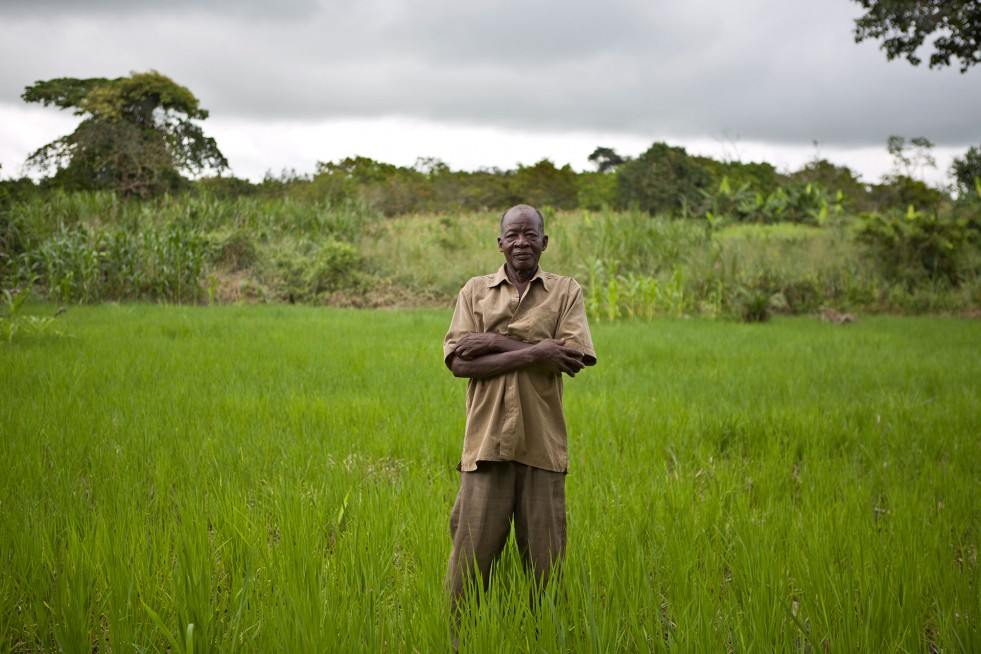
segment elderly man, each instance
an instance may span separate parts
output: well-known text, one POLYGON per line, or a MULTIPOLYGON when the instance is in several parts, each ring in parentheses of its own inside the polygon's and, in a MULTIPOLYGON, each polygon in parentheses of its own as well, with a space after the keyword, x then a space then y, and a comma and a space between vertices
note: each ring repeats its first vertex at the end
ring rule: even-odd
POLYGON ((491 565, 504 549, 513 519, 518 549, 540 588, 545 585, 551 571, 563 558, 566 536, 564 485, 568 464, 566 426, 562 410, 563 372, 571 377, 596 361, 580 287, 574 279, 541 271, 538 263, 549 242, 540 210, 520 204, 503 213, 497 244, 506 261, 496 273, 470 279, 459 293, 452 322, 444 341, 444 361, 455 376, 468 378, 466 431, 460 465, 461 481, 450 522, 453 545, 445 582, 455 620, 459 620, 458 605, 476 570, 486 591, 491 565))

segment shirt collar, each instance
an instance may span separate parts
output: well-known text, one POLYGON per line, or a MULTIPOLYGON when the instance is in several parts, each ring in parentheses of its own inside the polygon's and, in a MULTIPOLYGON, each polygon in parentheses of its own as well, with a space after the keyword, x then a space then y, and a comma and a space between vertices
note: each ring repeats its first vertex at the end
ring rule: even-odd
MULTIPOLYGON (((488 283, 488 288, 493 288, 505 282, 511 284, 510 280, 507 277, 505 270, 505 264, 502 264, 498 271, 491 278, 488 283)), ((540 265, 539 265, 534 276, 529 281, 529 287, 535 280, 539 280, 543 288, 549 292, 547 277, 547 273, 545 273, 540 265)))

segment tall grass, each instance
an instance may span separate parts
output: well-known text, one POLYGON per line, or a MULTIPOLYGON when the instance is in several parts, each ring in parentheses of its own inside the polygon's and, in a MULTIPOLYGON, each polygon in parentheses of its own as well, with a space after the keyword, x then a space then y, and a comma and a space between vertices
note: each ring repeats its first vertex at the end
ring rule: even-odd
MULTIPOLYGON (((498 213, 415 215, 384 219, 364 205, 253 197, 221 198, 208 195, 169 196, 148 202, 124 201, 106 193, 74 194, 52 192, 44 198, 13 204, 0 219, 0 286, 13 287, 32 283, 52 300, 88 302, 105 300, 158 299, 175 302, 283 301, 322 304, 442 306, 452 301, 462 277, 493 271, 501 262, 496 244, 498 213)), ((855 217, 835 214, 816 225, 791 224, 722 226, 718 221, 654 219, 642 211, 557 212, 547 209, 550 245, 542 266, 580 279, 589 294, 591 316, 596 320, 747 313, 747 307, 777 307, 789 314, 816 313, 825 304, 842 310, 922 312, 971 312, 981 305, 981 259, 971 221, 960 222, 956 275, 910 281, 883 264, 882 252, 896 249, 887 243, 869 257, 869 246, 856 240, 855 217)), ((946 252, 941 229, 928 240, 935 251, 946 252)), ((903 242, 912 253, 899 266, 919 252, 917 241, 903 242)))
MULTIPOLYGON (((464 385, 442 368, 440 342, 450 316, 446 311, 368 312, 278 306, 211 308, 115 305, 73 308, 59 318, 65 338, 30 337, 0 348, 0 455, 7 464, 0 490, 0 642, 11 651, 440 651, 448 648, 448 619, 442 585, 463 422, 464 385)), ((572 460, 567 483, 571 540, 561 585, 551 587, 536 613, 528 605, 528 581, 510 545, 482 604, 470 606, 463 623, 463 651, 977 651, 981 646, 978 546, 981 542, 981 409, 977 322, 953 320, 876 318, 843 327, 788 317, 763 326, 685 319, 593 325, 600 364, 566 384, 572 460)))
POLYGON ((102 300, 151 299, 178 302, 194 302, 201 293, 200 282, 207 251, 207 242, 194 232, 175 223, 162 228, 134 233, 120 229, 93 231, 81 225, 61 232, 48 240, 36 251, 21 258, 27 273, 21 273, 22 278, 47 280, 47 293, 50 298, 64 302, 93 302, 102 300))

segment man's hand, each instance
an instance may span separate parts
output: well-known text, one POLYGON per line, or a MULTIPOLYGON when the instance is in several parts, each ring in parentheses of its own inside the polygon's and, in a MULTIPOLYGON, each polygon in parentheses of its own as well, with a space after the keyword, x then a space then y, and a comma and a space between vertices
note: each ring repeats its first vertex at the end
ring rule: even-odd
POLYGON ((470 333, 463 336, 458 343, 454 351, 456 355, 465 360, 471 360, 478 357, 500 352, 510 349, 505 347, 506 343, 500 342, 510 340, 500 334, 492 333, 470 333))
POLYGON ((545 339, 534 346, 538 366, 555 374, 565 373, 572 377, 586 366, 583 360, 583 353, 571 348, 564 347, 564 339, 545 339))

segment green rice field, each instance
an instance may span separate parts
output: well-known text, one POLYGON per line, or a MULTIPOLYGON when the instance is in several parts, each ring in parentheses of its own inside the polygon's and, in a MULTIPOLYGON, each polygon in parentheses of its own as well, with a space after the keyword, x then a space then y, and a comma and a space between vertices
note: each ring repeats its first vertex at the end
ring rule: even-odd
MULTIPOLYGON (((442 588, 464 422, 465 384, 442 366, 441 345, 450 310, 383 311, 282 306, 205 307, 107 305, 71 308, 53 323, 59 333, 24 334, 0 346, 0 644, 3 652, 450 652, 448 611, 442 588)), ((562 578, 532 611, 528 583, 512 543, 498 564, 489 595, 469 604, 463 616, 461 652, 981 652, 981 321, 880 316, 838 326, 809 318, 778 318, 764 325, 705 319, 593 324, 598 364, 565 384, 572 461, 567 483, 570 540, 562 578)), ((30 311, 51 316, 55 307, 34 305, 30 311)))

